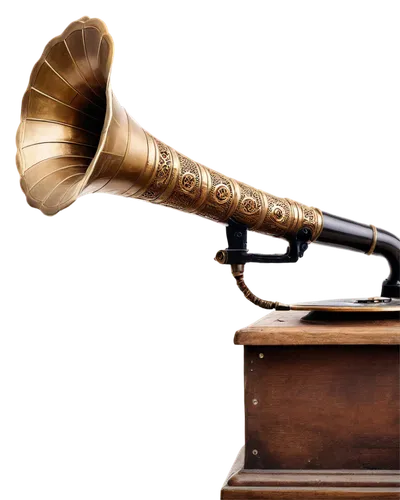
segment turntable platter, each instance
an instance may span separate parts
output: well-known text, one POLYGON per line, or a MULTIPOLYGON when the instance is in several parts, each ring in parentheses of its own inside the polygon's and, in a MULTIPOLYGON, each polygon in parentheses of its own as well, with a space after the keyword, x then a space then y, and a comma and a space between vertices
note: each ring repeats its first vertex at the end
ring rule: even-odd
POLYGON ((290 309, 294 309, 296 311, 316 311, 359 312, 387 312, 400 311, 400 299, 389 298, 376 296, 362 296, 358 297, 341 297, 329 299, 310 300, 299 303, 290 304, 290 309))

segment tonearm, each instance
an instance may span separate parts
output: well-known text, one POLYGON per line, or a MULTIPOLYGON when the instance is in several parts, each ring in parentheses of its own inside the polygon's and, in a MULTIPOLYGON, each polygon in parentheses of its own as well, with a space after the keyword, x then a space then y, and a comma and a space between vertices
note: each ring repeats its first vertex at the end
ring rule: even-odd
MULTIPOLYGON (((249 253, 247 246, 247 226, 230 219, 227 225, 226 231, 228 243, 227 249, 218 251, 215 258, 218 263, 231 265, 232 274, 236 280, 238 287, 249 301, 264 309, 289 310, 299 310, 359 312, 373 312, 398 311, 400 303, 400 274, 399 241, 394 235, 371 226, 373 237, 367 255, 370 255, 376 251, 379 237, 379 251, 387 259, 390 269, 390 275, 384 282, 382 288, 382 296, 362 299, 346 299, 291 305, 283 304, 279 302, 261 299, 251 292, 244 280, 244 271, 246 263, 296 263, 304 254, 308 248, 311 237, 311 232, 307 227, 303 227, 293 235, 287 238, 289 245, 285 254, 259 254, 249 253)), ((352 231, 348 236, 348 246, 355 245, 361 250, 365 249, 365 240, 363 243, 363 230, 369 230, 366 226, 329 215, 332 225, 341 225, 342 233, 349 229, 345 226, 350 225, 352 231)), ((331 239, 331 243, 334 244, 338 229, 330 232, 328 228, 327 240, 331 239)))

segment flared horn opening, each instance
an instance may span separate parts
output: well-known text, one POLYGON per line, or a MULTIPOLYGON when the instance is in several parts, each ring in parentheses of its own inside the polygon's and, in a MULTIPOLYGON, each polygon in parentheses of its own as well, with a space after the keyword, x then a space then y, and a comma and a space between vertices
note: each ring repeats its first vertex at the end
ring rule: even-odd
POLYGON ((73 203, 85 187, 104 145, 112 116, 111 93, 109 83, 113 54, 113 42, 105 24, 101 20, 85 17, 70 24, 62 34, 49 42, 39 60, 33 68, 28 87, 22 102, 21 122, 17 134, 17 164, 21 179, 21 186, 27 198, 28 203, 48 215, 53 215, 73 203))

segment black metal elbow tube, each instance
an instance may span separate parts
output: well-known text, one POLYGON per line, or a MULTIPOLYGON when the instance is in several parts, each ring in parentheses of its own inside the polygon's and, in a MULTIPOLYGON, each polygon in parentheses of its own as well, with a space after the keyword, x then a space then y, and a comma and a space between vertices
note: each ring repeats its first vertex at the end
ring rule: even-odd
POLYGON ((382 288, 382 297, 400 298, 400 239, 385 230, 379 229, 325 213, 323 213, 323 229, 317 241, 320 243, 349 249, 381 256, 385 257, 389 264, 390 268, 390 275, 384 282, 382 288))

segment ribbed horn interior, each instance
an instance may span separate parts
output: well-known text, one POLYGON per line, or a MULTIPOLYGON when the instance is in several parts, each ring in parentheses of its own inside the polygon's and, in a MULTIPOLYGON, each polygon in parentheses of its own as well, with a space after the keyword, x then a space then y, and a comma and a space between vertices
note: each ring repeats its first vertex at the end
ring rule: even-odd
POLYGON ((107 115, 108 91, 108 83, 112 60, 113 43, 105 25, 102 21, 85 17, 69 25, 62 35, 52 40, 46 47, 42 56, 33 69, 28 87, 23 99, 21 121, 17 136, 17 163, 21 178, 21 185, 27 197, 29 204, 50 215, 54 214, 71 204, 79 195, 84 186, 89 166, 95 162, 99 147, 106 132, 107 115))

